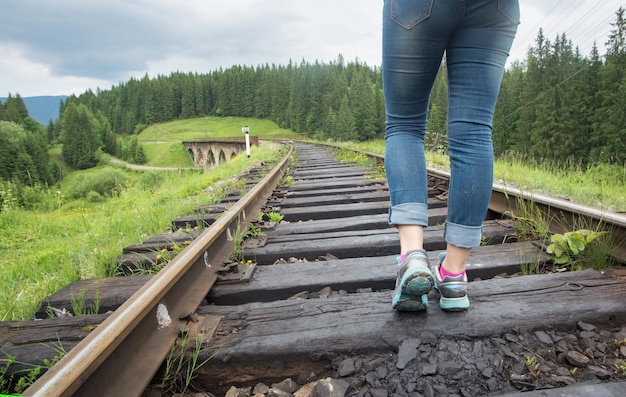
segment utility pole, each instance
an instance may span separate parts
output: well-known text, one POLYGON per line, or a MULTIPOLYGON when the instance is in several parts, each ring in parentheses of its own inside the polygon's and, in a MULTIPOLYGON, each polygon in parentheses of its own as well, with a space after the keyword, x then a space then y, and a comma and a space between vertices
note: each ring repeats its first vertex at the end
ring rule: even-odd
POLYGON ((241 131, 245 133, 246 152, 247 154, 248 159, 250 156, 250 145, 249 130, 248 126, 244 126, 241 131))

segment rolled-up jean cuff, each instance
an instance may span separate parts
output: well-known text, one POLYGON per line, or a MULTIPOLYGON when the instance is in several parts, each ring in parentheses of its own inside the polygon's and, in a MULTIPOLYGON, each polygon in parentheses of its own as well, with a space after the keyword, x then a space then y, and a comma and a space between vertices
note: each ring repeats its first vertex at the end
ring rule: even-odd
POLYGON ((428 222, 427 205, 423 203, 404 203, 390 207, 388 223, 393 226, 402 225, 413 225, 428 226, 428 222))
POLYGON ((467 226, 451 223, 446 221, 444 234, 444 238, 446 242, 460 248, 473 248, 479 246, 481 242, 483 226, 467 226))

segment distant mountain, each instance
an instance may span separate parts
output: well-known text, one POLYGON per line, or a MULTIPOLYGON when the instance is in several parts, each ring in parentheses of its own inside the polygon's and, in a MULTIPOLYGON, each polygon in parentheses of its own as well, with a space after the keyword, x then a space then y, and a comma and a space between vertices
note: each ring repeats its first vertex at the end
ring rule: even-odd
MULTIPOLYGON (((35 96, 31 97, 22 97, 22 98, 30 116, 45 126, 47 126, 50 120, 56 121, 59 116, 60 101, 65 100, 68 96, 35 96)), ((5 102, 7 98, 3 96, 0 101, 5 102)))

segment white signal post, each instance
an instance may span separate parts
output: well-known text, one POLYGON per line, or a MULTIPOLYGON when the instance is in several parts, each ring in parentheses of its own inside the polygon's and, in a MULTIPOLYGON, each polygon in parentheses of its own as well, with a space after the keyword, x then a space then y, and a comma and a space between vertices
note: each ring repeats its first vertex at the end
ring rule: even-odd
POLYGON ((244 126, 241 131, 245 133, 245 137, 246 149, 247 157, 249 158, 251 153, 250 150, 250 145, 249 130, 248 126, 244 126))

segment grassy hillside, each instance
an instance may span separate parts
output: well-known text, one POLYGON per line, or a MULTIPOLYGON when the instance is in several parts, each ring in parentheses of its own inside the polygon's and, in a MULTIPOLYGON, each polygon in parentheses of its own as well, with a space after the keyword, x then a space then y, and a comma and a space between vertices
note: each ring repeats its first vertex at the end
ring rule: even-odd
POLYGON ((241 129, 245 126, 249 126, 250 136, 269 137, 294 133, 290 130, 279 128, 273 121, 236 117, 227 117, 223 118, 213 117, 203 117, 201 118, 179 120, 166 123, 157 124, 150 126, 142 131, 138 136, 139 141, 143 143, 166 142, 179 142, 183 140, 196 139, 208 139, 215 138, 245 136, 241 129))

